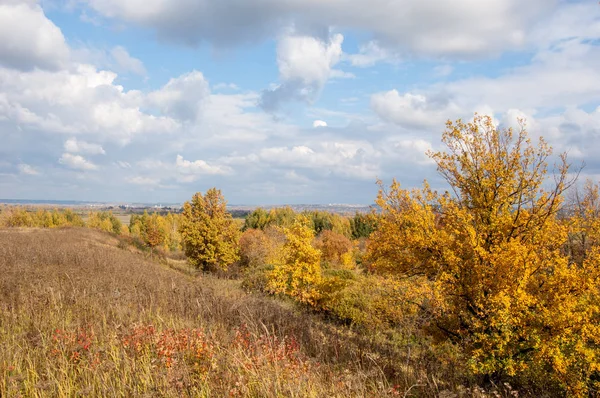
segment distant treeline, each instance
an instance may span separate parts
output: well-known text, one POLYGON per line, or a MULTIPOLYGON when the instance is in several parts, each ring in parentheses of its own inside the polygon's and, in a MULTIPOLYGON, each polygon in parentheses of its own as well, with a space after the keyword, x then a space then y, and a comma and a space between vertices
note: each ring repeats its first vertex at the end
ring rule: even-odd
MULTIPOLYGON (((85 219, 78 213, 72 209, 67 208, 49 209, 21 206, 2 206, 0 210, 0 227, 54 228, 59 227, 86 227, 120 235, 130 236, 139 239, 147 246, 153 248, 159 247, 171 251, 181 250, 181 239, 178 232, 180 214, 162 210, 150 213, 146 209, 141 213, 130 214, 129 226, 125 225, 111 210, 95 211, 89 211, 85 219)), ((354 216, 345 216, 320 210, 296 212, 290 207, 268 209, 258 208, 253 211, 243 210, 227 211, 234 218, 246 218, 241 226, 241 230, 256 229, 264 230, 269 227, 290 227, 298 217, 302 216, 309 220, 310 227, 317 236, 324 231, 332 231, 351 239, 366 238, 374 231, 376 223, 375 215, 356 212, 354 216)))
POLYGON ((372 233, 375 228, 377 219, 373 214, 357 212, 351 217, 318 210, 309 211, 309 210, 298 213, 289 207, 283 207, 281 208, 273 208, 268 211, 262 208, 258 208, 247 215, 243 229, 256 229, 265 230, 268 226, 286 227, 290 227, 299 216, 303 216, 308 220, 309 226, 314 232, 317 235, 326 230, 332 231, 353 239, 366 238, 372 233))

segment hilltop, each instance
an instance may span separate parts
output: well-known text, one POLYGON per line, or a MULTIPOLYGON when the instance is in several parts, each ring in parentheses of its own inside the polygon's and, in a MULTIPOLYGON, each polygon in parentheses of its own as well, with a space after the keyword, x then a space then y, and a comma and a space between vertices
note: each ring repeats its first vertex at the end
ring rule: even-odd
POLYGON ((416 354, 398 352, 352 330, 327 321, 290 303, 242 291, 239 282, 196 273, 185 267, 185 260, 163 259, 162 263, 149 261, 143 254, 126 245, 113 235, 88 229, 67 228, 63 229, 0 229, 0 391, 2 396, 63 396, 86 395, 164 396, 330 396, 394 396, 411 389, 425 396, 437 396, 440 379, 428 373, 427 364, 416 354))

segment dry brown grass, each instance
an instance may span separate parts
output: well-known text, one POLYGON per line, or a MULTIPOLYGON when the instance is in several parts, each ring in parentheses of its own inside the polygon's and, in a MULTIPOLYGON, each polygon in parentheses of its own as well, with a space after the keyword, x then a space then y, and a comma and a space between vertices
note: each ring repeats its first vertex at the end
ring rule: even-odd
POLYGON ((182 262, 176 263, 176 270, 149 260, 139 253, 118 248, 119 240, 108 234, 86 229, 73 228, 46 230, 0 230, 0 396, 157 396, 330 397, 437 396, 448 387, 449 373, 435 375, 436 362, 403 346, 384 345, 377 336, 366 336, 327 322, 291 304, 267 297, 245 293, 236 281, 186 274, 182 262))

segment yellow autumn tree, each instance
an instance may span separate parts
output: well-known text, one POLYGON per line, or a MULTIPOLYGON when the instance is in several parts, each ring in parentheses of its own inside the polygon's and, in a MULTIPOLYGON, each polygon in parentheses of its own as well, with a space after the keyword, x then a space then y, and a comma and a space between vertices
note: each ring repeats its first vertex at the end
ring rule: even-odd
POLYGON ((167 236, 166 234, 165 245, 166 250, 176 251, 180 249, 181 243, 181 239, 178 226, 179 222, 179 216, 172 213, 168 213, 164 218, 164 220, 167 236))
POLYGON ((180 220, 179 229, 186 256, 192 265, 203 270, 226 269, 230 265, 239 260, 238 245, 240 231, 232 217, 226 210, 226 202, 220 190, 211 187, 203 196, 200 192, 195 194, 190 202, 185 202, 180 220))
POLYGON ((5 217, 5 226, 10 227, 31 227, 35 226, 34 220, 31 214, 26 209, 18 207, 12 207, 14 208, 9 208, 3 213, 6 213, 5 217))
POLYGON ((566 252, 572 259, 572 261, 580 265, 584 262, 591 252, 593 247, 600 245, 600 199, 599 186, 590 180, 586 180, 582 190, 578 187, 573 190, 570 202, 567 206, 564 212, 564 221, 570 226, 569 240, 566 248, 566 252))
POLYGON ((567 240, 568 228, 557 217, 563 198, 563 193, 570 183, 566 158, 562 155, 550 188, 545 186, 551 149, 542 139, 536 147, 530 142, 523 124, 519 131, 495 128, 491 118, 476 115, 472 122, 448 122, 442 140, 449 150, 429 154, 437 164, 438 170, 451 187, 451 193, 437 194, 426 185, 421 189, 406 191, 395 180, 387 191, 382 185, 377 201, 382 213, 377 230, 372 234, 367 258, 374 269, 413 279, 423 290, 422 300, 415 304, 433 320, 426 327, 438 338, 451 340, 463 347, 473 372, 494 377, 546 378, 572 395, 586 395, 593 387, 593 377, 599 374, 600 337, 598 303, 599 262, 590 260, 579 265, 572 262, 562 249, 567 240))
POLYGON ((300 214, 294 221, 290 228, 283 228, 286 238, 279 258, 275 260, 274 269, 270 272, 267 290, 275 294, 284 294, 292 297, 300 302, 315 305, 319 297, 319 287, 321 279, 320 252, 311 245, 315 234, 309 226, 311 221, 305 216, 300 214))
POLYGON ((352 269, 354 265, 352 256, 353 246, 352 242, 345 236, 330 230, 324 230, 317 238, 314 243, 315 247, 320 250, 322 259, 325 265, 335 268, 341 267, 342 268, 352 269))
POLYGON ((145 243, 150 247, 151 251, 151 258, 153 255, 154 249, 157 247, 163 246, 167 236, 167 232, 164 218, 157 213, 153 213, 152 215, 147 218, 147 224, 145 225, 146 237, 145 243))

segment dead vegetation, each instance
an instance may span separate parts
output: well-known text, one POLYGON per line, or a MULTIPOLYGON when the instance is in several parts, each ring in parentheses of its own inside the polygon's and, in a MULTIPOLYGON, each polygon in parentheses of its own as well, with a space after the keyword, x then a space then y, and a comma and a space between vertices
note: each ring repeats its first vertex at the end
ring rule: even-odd
POLYGON ((482 395, 478 391, 451 385, 448 380, 458 380, 447 369, 442 372, 438 361, 428 356, 426 351, 410 341, 401 346, 388 344, 384 336, 359 334, 346 327, 330 323, 290 303, 244 292, 237 281, 189 274, 168 267, 124 247, 113 235, 82 228, 45 230, 0 229, 0 396, 156 396, 325 397, 440 396, 482 395))

